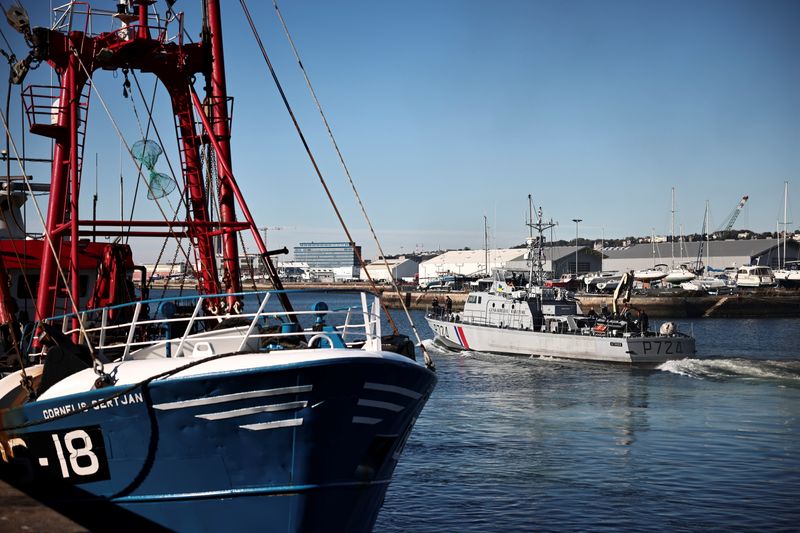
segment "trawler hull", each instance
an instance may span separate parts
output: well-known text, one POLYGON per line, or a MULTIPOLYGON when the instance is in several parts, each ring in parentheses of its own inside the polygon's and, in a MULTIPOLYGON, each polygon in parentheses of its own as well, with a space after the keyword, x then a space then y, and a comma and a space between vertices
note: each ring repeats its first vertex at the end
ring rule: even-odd
POLYGON ((669 360, 691 357, 695 355, 695 338, 680 334, 668 336, 655 335, 643 336, 613 336, 587 335, 576 333, 555 333, 481 325, 450 321, 428 316, 427 321, 436 335, 436 340, 451 349, 466 350, 521 356, 538 356, 617 363, 650 365, 662 363, 669 360))
POLYGON ((418 363, 399 355, 386 353, 353 355, 351 350, 327 350, 240 354, 205 362, 141 385, 142 376, 155 376, 192 362, 192 358, 128 361, 106 366, 118 377, 116 386, 91 391, 95 375, 91 370, 81 371, 59 384, 59 394, 2 412, 2 438, 5 478, 92 530, 261 531, 369 531, 375 521, 393 472, 414 423, 436 383, 435 374, 418 363), (85 391, 62 394, 70 389, 85 391))

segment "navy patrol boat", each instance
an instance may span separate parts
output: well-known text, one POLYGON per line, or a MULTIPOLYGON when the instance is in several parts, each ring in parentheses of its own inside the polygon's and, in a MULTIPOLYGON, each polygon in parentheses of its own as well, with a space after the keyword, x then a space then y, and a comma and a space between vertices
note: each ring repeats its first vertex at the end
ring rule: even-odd
POLYGON ((477 290, 470 292, 462 311, 450 312, 438 306, 427 311, 426 319, 435 334, 435 340, 449 348, 522 356, 539 356, 642 365, 654 365, 673 359, 695 356, 695 338, 678 331, 676 323, 668 322, 661 325, 658 332, 651 331, 645 315, 627 307, 634 278, 633 272, 624 274, 614 292, 612 309, 599 315, 594 313, 584 314, 571 292, 561 288, 544 287, 543 232, 553 223, 544 223, 540 208, 537 222, 529 222, 530 230, 537 229, 539 237, 530 236, 527 241, 530 266, 527 283, 511 278, 502 270, 495 271, 493 277, 478 281, 477 290), (617 303, 621 296, 625 305, 618 308, 617 303))

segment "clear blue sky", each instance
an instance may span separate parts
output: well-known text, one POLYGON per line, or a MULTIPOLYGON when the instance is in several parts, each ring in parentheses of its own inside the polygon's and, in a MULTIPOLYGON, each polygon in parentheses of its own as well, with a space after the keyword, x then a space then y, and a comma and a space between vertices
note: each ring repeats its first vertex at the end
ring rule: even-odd
MULTIPOLYGON (((699 232, 706 199, 711 203, 711 227, 717 227, 745 193, 751 200, 735 227, 772 232, 783 215, 783 183, 789 181, 792 228, 800 226, 800 13, 800 2, 792 0, 554 1, 329 2, 320 0, 279 3, 387 253, 483 246, 483 215, 488 216, 492 247, 512 246, 524 240, 528 192, 559 225, 555 238, 575 238, 574 218, 582 218, 580 236, 594 238, 670 232, 670 188, 676 188, 676 226, 699 232)), ((264 67, 237 1, 222 2, 229 90, 236 99, 234 118, 234 168, 259 224, 276 228, 269 233, 270 247, 310 240, 345 240, 264 67)), ((289 50, 270 1, 248 2, 287 92, 355 237, 371 258, 375 249, 289 50)), ((86 199, 94 192, 93 153, 99 153, 100 217, 119 213, 120 146, 98 99, 94 99, 83 192, 86 199)), ((101 72, 97 86, 131 143, 140 137, 129 101, 121 97, 121 79, 101 72)), ((157 120, 162 134, 174 139, 164 92, 157 96, 157 120)), ((43 2, 24 1, 37 25, 50 21, 43 2)), ((128 205, 135 173, 127 157, 122 164, 128 205)), ((12 29, 3 28, 19 55, 24 48, 12 29)), ((176 8, 196 12, 197 1, 179 0, 176 8)), ((47 81, 48 68, 44 65, 29 78, 47 81)), ((146 93, 152 90, 152 79, 142 76, 146 93)), ((112 1, 92 3, 111 8, 112 1)))

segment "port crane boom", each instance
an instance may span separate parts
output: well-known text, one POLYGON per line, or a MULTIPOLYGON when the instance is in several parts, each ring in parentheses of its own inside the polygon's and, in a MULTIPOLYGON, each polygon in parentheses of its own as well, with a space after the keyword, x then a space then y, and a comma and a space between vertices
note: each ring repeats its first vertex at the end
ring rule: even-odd
POLYGON ((741 199, 737 205, 730 214, 726 217, 725 221, 716 232, 717 233, 730 231, 744 206, 747 202, 750 196, 746 195, 741 198, 741 199))

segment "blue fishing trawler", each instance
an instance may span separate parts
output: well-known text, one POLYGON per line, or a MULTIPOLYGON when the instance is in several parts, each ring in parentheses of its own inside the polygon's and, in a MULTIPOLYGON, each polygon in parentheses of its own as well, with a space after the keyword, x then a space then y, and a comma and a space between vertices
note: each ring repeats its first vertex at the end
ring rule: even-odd
MULTIPOLYGON (((151 0, 119 1, 116 11, 95 10, 78 1, 57 10, 54 27, 32 27, 22 7, 12 6, 7 16, 31 47, 30 54, 13 67, 14 81, 21 82, 30 66, 47 61, 60 79, 58 87, 28 87, 24 92, 31 132, 53 140, 54 150, 46 228, 35 255, 6 264, 0 256, 0 316, 7 359, 19 362, 0 381, 0 473, 2 477, 92 530, 258 531, 369 531, 373 525, 405 443, 436 382, 431 361, 417 362, 414 344, 387 319, 376 293, 324 294, 302 309, 292 304, 298 292, 284 290, 275 267, 231 171, 229 101, 225 85, 219 0, 205 0, 202 42, 184 42, 183 16, 168 9, 161 18, 151 0), (78 204, 87 96, 93 74, 101 70, 153 72, 170 94, 180 149, 181 174, 177 179, 154 171, 160 147, 146 139, 127 148, 144 176, 149 198, 156 201, 181 186, 187 213, 159 221, 81 219, 78 204), (185 237, 197 256, 197 288, 190 294, 149 299, 146 273, 133 263, 131 249, 122 242, 86 245, 83 236, 185 237), (245 291, 240 280, 237 239, 240 232, 250 232, 274 289, 245 291), (214 152, 216 183, 208 186, 201 159, 201 147, 214 152), (105 15, 115 29, 95 34, 89 21, 105 15), (208 92, 201 103, 194 87, 196 75, 206 76, 208 92), (222 265, 216 263, 213 239, 221 239, 222 265), (32 305, 32 322, 21 319, 20 307, 32 305), (220 218, 214 219, 209 207, 214 191, 220 218), (35 268, 39 286, 28 283, 35 268), (133 273, 141 271, 137 289, 133 273)), ((17 254, 25 239, 10 238, 3 246, 17 254)))

